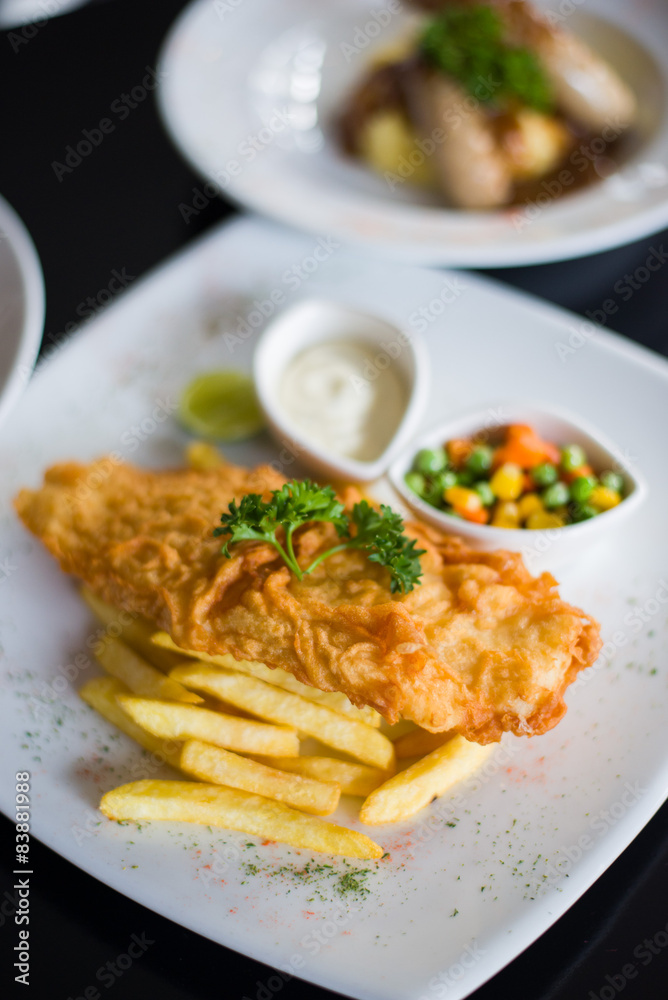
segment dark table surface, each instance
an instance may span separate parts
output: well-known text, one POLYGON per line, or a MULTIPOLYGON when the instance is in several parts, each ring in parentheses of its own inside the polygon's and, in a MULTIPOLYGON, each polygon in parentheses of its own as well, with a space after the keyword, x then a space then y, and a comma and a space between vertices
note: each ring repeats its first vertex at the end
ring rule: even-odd
MULTIPOLYGON (((178 211, 179 203, 188 201, 198 180, 172 147, 160 123, 152 93, 138 105, 78 168, 59 177, 51 165, 108 113, 111 103, 135 87, 155 64, 162 38, 183 4, 180 0, 109 0, 26 28, 0 34, 0 137, 0 191, 22 216, 34 239, 44 270, 47 298, 44 350, 63 337, 80 321, 85 302, 107 288, 114 269, 137 277, 234 211, 231 205, 215 200, 187 225, 178 211)), ((109 889, 38 843, 32 845, 31 949, 33 956, 31 986, 16 986, 10 953, 17 939, 12 916, 11 823, 0 816, 2 884, 0 905, 1 993, 52 998, 82 997, 90 986, 115 997, 172 1000, 273 1000, 268 968, 195 935, 109 889), (111 983, 96 979, 97 970, 126 952, 133 933, 152 941, 141 957, 111 983)), ((474 994, 476 1000, 498 1000, 512 994, 531 1000, 666 1000, 668 987, 668 806, 664 806, 636 840, 569 912, 521 956, 474 994)), ((586 316, 609 298, 615 301, 614 329, 655 350, 668 353, 667 282, 662 269, 629 296, 619 291, 654 249, 668 248, 668 233, 662 232, 629 246, 581 260, 487 273, 586 316)), ((319 1000, 334 994, 294 979, 280 988, 281 1000, 319 1000)))

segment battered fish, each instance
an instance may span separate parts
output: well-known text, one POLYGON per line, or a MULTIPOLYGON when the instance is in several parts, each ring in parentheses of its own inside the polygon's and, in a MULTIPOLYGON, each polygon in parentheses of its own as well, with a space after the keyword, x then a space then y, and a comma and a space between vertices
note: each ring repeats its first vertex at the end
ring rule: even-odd
MULTIPOLYGON (((99 596, 118 607, 146 616, 184 648, 254 660, 289 671, 301 681, 324 690, 343 691, 355 705, 371 705, 391 723, 404 717, 433 732, 452 730, 480 743, 496 742, 505 730, 521 735, 539 734, 553 727, 565 713, 564 692, 580 670, 594 662, 601 645, 598 624, 582 611, 563 602, 549 573, 533 579, 516 553, 471 551, 462 541, 419 524, 407 524, 406 531, 424 550, 422 583, 406 595, 391 594, 389 572, 352 549, 333 555, 300 582, 267 543, 245 542, 232 546, 232 559, 220 555, 221 542, 211 534, 230 501, 252 491, 266 495, 285 481, 268 466, 250 470, 228 465, 209 471, 148 471, 105 459, 88 466, 68 462, 49 469, 41 490, 22 490, 14 502, 21 519, 59 561, 63 571, 77 575, 99 596)), ((332 524, 304 526, 294 537, 298 562, 304 567, 338 540, 332 524)), ((349 506, 360 498, 351 490, 342 498, 349 506)))

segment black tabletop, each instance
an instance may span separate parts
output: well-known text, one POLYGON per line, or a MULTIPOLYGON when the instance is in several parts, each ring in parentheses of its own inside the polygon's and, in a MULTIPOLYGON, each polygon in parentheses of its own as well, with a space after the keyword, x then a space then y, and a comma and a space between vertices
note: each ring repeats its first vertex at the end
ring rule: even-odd
MULTIPOLYGON (((236 210, 222 200, 213 201, 186 224, 177 207, 190 200, 198 179, 172 147, 160 123, 150 82, 162 38, 183 4, 181 0, 110 0, 0 35, 0 137, 0 191, 20 213, 33 237, 44 268, 47 298, 44 351, 72 331, 84 315, 102 306, 115 272, 134 279, 236 210), (97 129, 116 100, 129 110, 83 161, 65 172, 53 164, 63 164, 68 145, 77 145, 85 130, 97 129)), ((13 826, 0 817, 2 885, 0 889, 0 988, 4 994, 56 998, 109 997, 172 1000, 321 1000, 334 994, 297 980, 276 979, 269 968, 227 950, 176 925, 107 888, 42 845, 33 842, 30 924, 31 986, 16 985, 13 952, 17 939, 14 919, 13 826), (134 934, 146 945, 129 966, 125 959, 134 934)), ((664 1000, 668 995, 668 806, 664 806, 637 839, 568 913, 521 956, 474 994, 475 1000, 500 1000, 510 995, 537 1000, 664 1000)), ((604 320, 603 305, 610 299, 617 307, 608 324, 637 342, 668 354, 667 272, 643 269, 648 256, 668 252, 668 233, 663 232, 623 248, 576 261, 491 272, 494 277, 580 313, 604 320)), ((57 0, 45 0, 44 9, 58 8, 57 0)))

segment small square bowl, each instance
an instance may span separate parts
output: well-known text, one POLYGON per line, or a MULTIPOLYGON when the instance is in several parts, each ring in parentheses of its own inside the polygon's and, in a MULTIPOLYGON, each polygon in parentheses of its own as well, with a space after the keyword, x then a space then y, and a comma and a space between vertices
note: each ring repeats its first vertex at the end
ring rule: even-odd
POLYGON ((267 326, 256 347, 253 362, 253 372, 258 398, 273 436, 283 445, 288 445, 301 463, 326 476, 357 482, 370 482, 386 472, 392 461, 415 433, 428 398, 429 379, 426 349, 420 337, 412 331, 403 331, 380 317, 369 315, 337 302, 318 299, 308 299, 287 310, 267 326), (287 414, 281 404, 279 391, 283 375, 291 361, 308 347, 338 340, 349 341, 353 340, 368 347, 379 367, 394 366, 407 388, 406 406, 394 434, 381 454, 368 462, 336 454, 309 438, 308 434, 287 414))
POLYGON ((602 434, 576 415, 562 409, 547 407, 534 403, 501 403, 454 417, 421 436, 394 461, 389 473, 390 481, 407 505, 426 522, 465 539, 473 549, 505 549, 521 553, 528 568, 533 572, 560 567, 582 556, 586 548, 601 540, 607 534, 618 531, 621 524, 634 514, 646 496, 647 486, 640 473, 623 462, 619 449, 602 434), (453 438, 468 437, 482 431, 492 432, 512 423, 530 424, 544 439, 557 445, 578 444, 585 450, 589 462, 597 472, 612 468, 623 476, 624 484, 624 499, 617 506, 588 520, 572 525, 544 530, 510 529, 475 524, 436 509, 413 493, 404 481, 405 474, 411 470, 416 453, 421 449, 442 445, 453 438))

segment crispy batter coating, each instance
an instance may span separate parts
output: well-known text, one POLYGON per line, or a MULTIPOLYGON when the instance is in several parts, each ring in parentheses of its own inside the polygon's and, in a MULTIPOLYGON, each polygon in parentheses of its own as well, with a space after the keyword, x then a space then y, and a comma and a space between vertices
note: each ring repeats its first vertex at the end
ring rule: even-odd
MULTIPOLYGON (((522 735, 541 734, 555 725, 565 712, 564 691, 581 669, 593 663, 601 646, 598 624, 582 611, 563 602, 549 573, 534 579, 517 554, 504 551, 475 553, 460 540, 415 523, 406 528, 424 550, 422 583, 407 595, 391 595, 388 571, 356 551, 338 552, 299 582, 269 545, 249 542, 232 546, 232 559, 223 557, 212 531, 230 500, 252 491, 267 494, 284 482, 269 466, 250 470, 228 465, 209 471, 147 471, 105 459, 87 466, 67 462, 49 469, 42 489, 21 491, 14 502, 20 517, 67 571, 77 576, 106 601, 151 619, 184 648, 260 661, 289 671, 301 681, 324 690, 342 690, 356 705, 373 705, 390 723, 404 717, 431 731, 454 730, 479 743, 497 741, 506 730, 522 735)), ((332 525, 306 526, 295 535, 298 560, 304 566, 337 540, 332 525)), ((344 498, 350 505, 358 498, 352 490, 344 498)))

